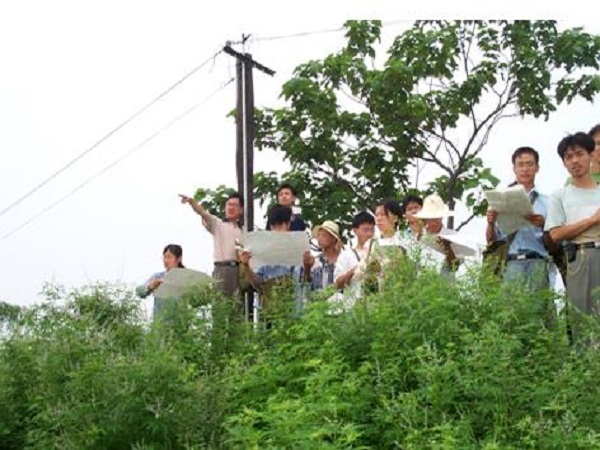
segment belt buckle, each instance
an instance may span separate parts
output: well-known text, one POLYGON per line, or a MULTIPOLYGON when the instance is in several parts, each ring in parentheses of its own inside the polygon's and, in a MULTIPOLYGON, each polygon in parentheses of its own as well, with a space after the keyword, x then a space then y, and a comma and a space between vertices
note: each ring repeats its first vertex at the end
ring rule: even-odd
POLYGON ((595 241, 593 244, 594 248, 598 249, 599 247, 600 249, 600 241, 595 241))
POLYGON ((527 259, 527 255, 525 254, 517 254, 516 256, 516 260, 521 261, 525 260, 527 259))

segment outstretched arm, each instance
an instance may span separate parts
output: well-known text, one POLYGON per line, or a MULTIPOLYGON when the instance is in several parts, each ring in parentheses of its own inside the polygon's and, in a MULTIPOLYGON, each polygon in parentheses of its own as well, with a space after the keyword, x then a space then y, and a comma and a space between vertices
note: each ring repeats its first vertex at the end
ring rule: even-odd
POLYGON ((202 206, 200 202, 195 201, 192 197, 190 197, 180 194, 179 196, 181 199, 181 203, 185 204, 189 204, 194 211, 195 212, 202 217, 202 218, 206 223, 210 223, 212 215, 202 206))

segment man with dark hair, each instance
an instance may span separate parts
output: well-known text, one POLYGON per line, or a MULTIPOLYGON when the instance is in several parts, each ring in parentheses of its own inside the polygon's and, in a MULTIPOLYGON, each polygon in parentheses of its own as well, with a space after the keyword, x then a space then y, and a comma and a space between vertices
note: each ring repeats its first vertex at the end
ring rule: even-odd
POLYGON ((423 229, 421 221, 414 215, 423 209, 423 199, 416 195, 408 195, 403 199, 402 206, 404 212, 409 226, 406 233, 417 239, 419 239, 423 229))
POLYGON ((590 167, 590 171, 591 177, 593 181, 600 185, 600 124, 596 124, 589 132, 589 134, 592 138, 595 144, 595 148, 592 154, 592 159, 590 167))
MULTIPOLYGON (((280 294, 281 289, 273 296, 273 289, 277 286, 286 290, 294 289, 295 310, 299 311, 302 301, 302 291, 300 281, 304 274, 302 266, 292 266, 279 264, 271 265, 262 265, 254 272, 250 266, 251 252, 244 249, 239 257, 242 268, 242 275, 243 283, 251 285, 259 294, 261 301, 261 306, 267 319, 271 318, 287 306, 276 296, 280 294)), ((271 207, 268 213, 268 220, 271 225, 271 232, 282 233, 290 232, 292 213, 291 207, 277 204, 271 207)))
POLYGON ((545 227, 554 241, 558 243, 562 241, 566 242, 567 264, 567 277, 566 290, 569 298, 578 311, 600 317, 600 292, 597 291, 600 286, 600 188, 592 179, 590 172, 592 157, 595 147, 594 139, 588 133, 578 132, 561 140, 558 146, 558 153, 571 176, 572 183, 554 192, 550 199, 549 212, 545 227))
MULTIPOLYGON (((291 184, 286 182, 281 184, 276 190, 277 204, 288 207, 292 209, 292 216, 291 220, 290 231, 306 231, 306 225, 300 215, 293 213, 293 208, 297 198, 297 191, 291 184)), ((271 230, 271 224, 268 219, 266 229, 271 230)))
POLYGON ((535 185, 535 179, 539 169, 539 153, 531 147, 520 147, 514 151, 511 159, 516 180, 513 185, 521 184, 527 193, 532 204, 533 214, 525 217, 530 225, 520 228, 517 232, 507 236, 499 229, 496 223, 498 211, 490 207, 487 212, 487 222, 486 237, 488 244, 501 239, 509 240, 508 259, 503 276, 506 281, 524 280, 531 288, 538 289, 549 287, 549 255, 544 244, 543 237, 544 226, 548 211, 548 197, 538 191, 535 185))
POLYGON ((356 245, 352 248, 357 254, 359 260, 365 260, 368 252, 367 245, 373 237, 375 233, 375 219, 373 215, 366 211, 358 212, 353 218, 352 225, 352 230, 356 238, 356 245))
POLYGON ((236 241, 242 239, 242 230, 239 224, 243 214, 243 199, 239 194, 234 193, 228 196, 225 205, 225 219, 220 219, 208 212, 202 205, 191 197, 180 195, 182 203, 189 204, 194 212, 201 216, 204 227, 213 235, 213 250, 214 264, 213 277, 216 281, 217 287, 228 297, 234 296, 239 287, 239 266, 236 248, 236 241))
POLYGON ((346 306, 351 306, 361 295, 361 274, 355 277, 356 271, 362 260, 362 265, 359 271, 364 269, 369 251, 369 244, 375 233, 375 218, 368 212, 364 211, 354 215, 352 223, 352 229, 356 239, 356 245, 350 249, 343 249, 335 265, 334 276, 335 283, 337 288, 343 291, 343 296, 346 301, 346 306))

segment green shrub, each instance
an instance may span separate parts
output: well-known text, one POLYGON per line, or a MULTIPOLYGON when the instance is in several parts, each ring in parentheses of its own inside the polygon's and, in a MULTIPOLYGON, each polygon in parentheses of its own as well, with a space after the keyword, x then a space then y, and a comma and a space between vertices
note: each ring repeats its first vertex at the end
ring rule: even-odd
MULTIPOLYGON (((5 307, 0 355, 0 437, 5 449, 213 449, 226 448, 361 449, 600 449, 600 383, 599 327, 595 319, 581 323, 582 344, 572 347, 566 338, 564 317, 555 315, 552 292, 529 292, 523 286, 505 285, 477 269, 456 281, 402 261, 386 274, 383 290, 364 299, 350 313, 331 315, 322 294, 306 305, 300 316, 285 307, 270 319, 270 328, 242 323, 237 305, 209 288, 197 290, 167 306, 161 319, 147 326, 137 301, 128 290, 100 284, 67 294, 53 290, 47 303, 17 311, 5 307), (211 310, 211 321, 201 311, 211 310)), ((294 292, 276 292, 283 305, 290 305, 294 292)))

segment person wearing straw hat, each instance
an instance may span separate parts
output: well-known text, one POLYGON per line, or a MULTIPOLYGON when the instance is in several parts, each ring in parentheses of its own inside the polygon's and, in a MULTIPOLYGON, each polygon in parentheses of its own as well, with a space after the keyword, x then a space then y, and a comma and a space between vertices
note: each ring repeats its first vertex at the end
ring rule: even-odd
POLYGON ((334 221, 327 220, 313 228, 312 235, 317 241, 321 252, 316 256, 312 256, 308 251, 305 255, 304 262, 304 267, 305 281, 310 283, 310 287, 311 291, 316 291, 324 289, 329 286, 334 284, 334 275, 335 267, 342 250, 343 245, 338 225, 334 221))
POLYGON ((455 272, 462 261, 457 257, 451 244, 444 236, 456 234, 456 231, 446 228, 443 223, 443 219, 452 214, 449 209, 440 196, 436 194, 432 194, 424 199, 422 209, 413 216, 423 221, 423 233, 419 240, 425 245, 427 250, 435 250, 432 252, 425 252, 425 257, 433 262, 437 264, 442 263, 441 272, 445 274, 455 272), (443 256, 443 263, 440 257, 443 256))

